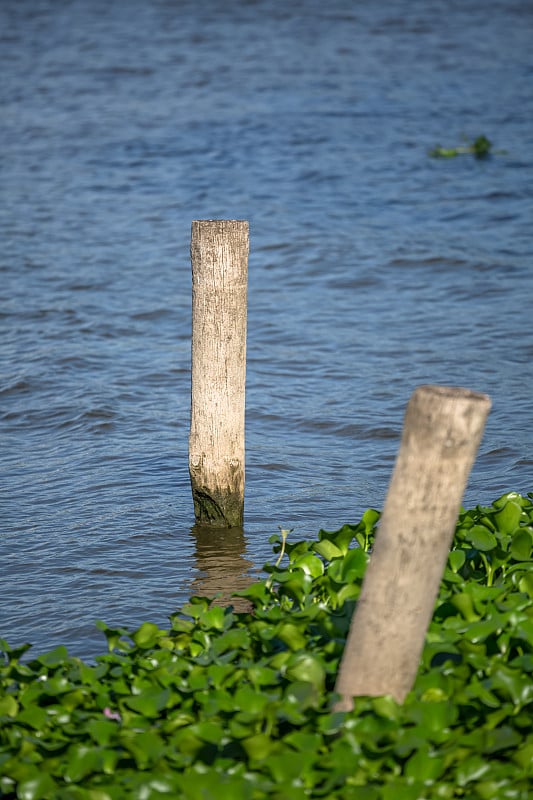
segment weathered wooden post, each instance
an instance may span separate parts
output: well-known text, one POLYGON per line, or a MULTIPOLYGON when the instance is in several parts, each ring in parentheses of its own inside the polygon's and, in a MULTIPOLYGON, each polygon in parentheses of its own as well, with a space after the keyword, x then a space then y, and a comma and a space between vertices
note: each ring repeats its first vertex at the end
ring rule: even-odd
POLYGON ((451 544, 466 483, 479 446, 490 405, 488 396, 460 388, 421 386, 415 390, 407 406, 401 443, 379 526, 373 551, 352 621, 335 689, 342 696, 336 707, 339 711, 353 708, 353 696, 390 694, 401 703, 414 683, 426 634, 451 544))
POLYGON ((191 422, 189 442, 189 466, 195 517, 199 524, 223 527, 242 526, 244 509, 245 451, 244 431, 245 419, 246 330, 247 318, 247 283, 249 236, 248 222, 235 220, 202 220, 192 222, 191 249, 192 277, 192 347, 191 422))

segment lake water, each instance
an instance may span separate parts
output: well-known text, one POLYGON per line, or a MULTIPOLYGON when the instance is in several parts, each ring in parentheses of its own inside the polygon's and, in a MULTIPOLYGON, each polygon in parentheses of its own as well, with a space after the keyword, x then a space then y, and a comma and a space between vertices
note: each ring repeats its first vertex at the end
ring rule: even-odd
POLYGON ((460 385, 490 394, 493 405, 464 504, 488 503, 507 490, 532 490, 533 112, 533 5, 529 2, 462 0, 203 1, 3 0, 0 6, 1 126, 0 280, 1 380, 0 634, 13 645, 30 640, 38 653, 64 643, 72 653, 90 658, 106 648, 95 619, 131 628, 148 619, 161 625, 192 593, 242 585, 272 554, 267 538, 282 524, 298 539, 357 520, 364 509, 383 505, 409 395, 419 383, 460 385), (209 218, 248 219, 250 224, 247 403, 247 477, 245 527, 226 536, 195 531, 187 464, 190 392, 190 221, 209 218), (489 158, 432 159, 427 154, 434 145, 456 146, 484 133, 499 151, 489 158))

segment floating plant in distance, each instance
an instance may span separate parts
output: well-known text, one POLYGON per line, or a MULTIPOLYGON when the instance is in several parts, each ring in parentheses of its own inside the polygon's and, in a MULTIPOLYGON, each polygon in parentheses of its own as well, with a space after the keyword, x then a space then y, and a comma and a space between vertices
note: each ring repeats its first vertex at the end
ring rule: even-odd
POLYGON ((446 148, 438 145, 429 151, 429 156, 437 158, 452 158, 461 155, 470 154, 479 159, 486 158, 491 152, 492 148, 492 144, 488 138, 483 135, 479 135, 473 142, 460 146, 450 148, 446 148))

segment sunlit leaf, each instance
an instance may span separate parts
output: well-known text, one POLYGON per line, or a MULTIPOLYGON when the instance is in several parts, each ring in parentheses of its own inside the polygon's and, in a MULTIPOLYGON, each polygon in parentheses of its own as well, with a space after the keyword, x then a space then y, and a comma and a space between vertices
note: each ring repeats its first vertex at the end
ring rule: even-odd
POLYGON ((527 528, 522 528, 513 536, 510 549, 511 554, 513 558, 519 561, 527 561, 531 559, 533 543, 533 536, 527 528))
POLYGON ((293 562, 292 566, 297 569, 301 569, 313 578, 317 578, 324 573, 324 566, 322 561, 311 553, 309 553, 299 557, 293 562))
POLYGON ((161 632, 157 625, 148 622, 143 623, 139 629, 132 634, 132 639, 138 647, 146 649, 147 648, 153 647, 161 633, 161 632))
POLYGON ((494 534, 484 526, 480 525, 475 525, 467 532, 468 539, 474 548, 481 551, 489 551, 496 547, 497 541, 494 534))
POLYGON ((15 698, 11 695, 6 695, 4 698, 0 697, 0 716, 7 716, 12 717, 16 716, 18 709, 18 704, 15 698))
POLYGON ((166 705, 169 699, 171 693, 169 688, 162 689, 158 686, 154 686, 143 690, 140 694, 130 697, 125 700, 127 707, 147 717, 156 717, 166 705))
POLYGON ((292 680, 303 681, 311 683, 319 689, 322 689, 325 678, 325 670, 322 662, 320 658, 312 653, 303 652, 298 654, 293 655, 288 662, 286 673, 288 678, 292 680))
POLYGON ((522 512, 521 506, 515 499, 509 499, 505 504, 498 512, 494 514, 494 519, 499 530, 505 533, 511 533, 518 527, 522 512))
POLYGON ((327 539, 323 539, 322 541, 315 543, 313 547, 314 551, 328 560, 335 558, 341 557, 343 555, 343 551, 332 542, 327 539))
POLYGON ((466 559, 466 555, 464 550, 452 550, 449 555, 449 563, 451 568, 454 573, 456 573, 462 568, 464 564, 466 559))
POLYGON ((274 748, 275 746, 270 737, 262 733, 260 733, 241 740, 240 744, 250 759, 263 759, 267 757, 274 748))
POLYGON ((67 649, 63 646, 58 646, 53 650, 40 656, 36 660, 42 665, 49 668, 55 668, 64 662, 68 657, 67 649))
POLYGON ((57 789, 55 782, 48 774, 42 772, 34 777, 21 781, 18 786, 17 791, 17 795, 18 800, 47 800, 47 798, 53 797, 57 789))

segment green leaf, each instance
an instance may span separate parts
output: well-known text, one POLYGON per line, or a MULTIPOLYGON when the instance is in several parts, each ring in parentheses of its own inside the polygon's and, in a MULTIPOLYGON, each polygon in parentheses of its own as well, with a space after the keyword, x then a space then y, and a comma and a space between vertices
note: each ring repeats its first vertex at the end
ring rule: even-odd
POLYGON ((117 721, 112 721, 105 719, 90 719, 87 725, 87 731, 96 744, 104 746, 117 738, 118 732, 118 728, 117 721))
POLYGON ((462 568, 466 560, 466 556, 464 550, 452 550, 449 554, 449 562, 451 570, 456 573, 462 568))
POLYGON ((158 626, 150 622, 146 622, 141 625, 139 629, 132 634, 132 638, 137 647, 144 649, 153 647, 156 643, 160 635, 165 632, 160 630, 158 626))
MULTIPOLYGON (((313 762, 315 757, 313 752, 304 752, 300 751, 297 755, 292 752, 281 752, 272 754, 268 756, 267 766, 278 786, 282 786, 289 787, 296 778, 301 779, 309 765, 313 762)), ((290 792, 289 797, 294 797, 296 793, 290 792)))
POLYGON ((270 697, 266 694, 259 693, 249 686, 245 685, 238 688, 234 696, 233 702, 235 709, 244 711, 252 715, 257 715, 261 714, 270 701, 270 697))
POLYGON ((36 660, 42 665, 49 668, 56 668, 68 659, 68 653, 66 647, 60 645, 53 650, 40 656, 36 660))
POLYGON ((362 516, 362 522, 368 532, 372 531, 375 526, 380 518, 381 514, 378 510, 371 508, 366 509, 362 516))
POLYGON ((345 582, 353 582, 364 576, 369 558, 366 552, 360 548, 355 548, 348 551, 343 560, 342 565, 342 576, 345 582))
POLYGON ((343 555, 343 551, 332 542, 326 539, 322 539, 324 540, 314 543, 313 548, 314 551, 325 558, 326 560, 331 561, 332 559, 341 557, 343 555))
POLYGON ((225 609, 220 606, 212 606, 209 610, 204 613, 200 619, 203 628, 223 631, 225 627, 225 609))
POLYGON ((497 615, 491 618, 477 621, 470 625, 467 630, 466 635, 471 642, 475 644, 486 641, 485 640, 490 636, 501 631, 507 622, 503 615, 497 615))
POLYGON ((76 783, 84 779, 92 773, 99 770, 101 763, 101 751, 99 747, 76 743, 69 748, 64 776, 70 782, 76 783))
POLYGON ((510 551, 513 558, 518 561, 530 561, 533 543, 531 532, 526 528, 522 528, 517 531, 513 537, 511 542, 510 551))
POLYGON ((47 773, 41 773, 36 776, 20 782, 17 788, 17 796, 18 800, 45 800, 56 796, 57 787, 52 778, 47 773))
POLYGON ((265 733, 259 733, 241 740, 240 743, 247 755, 249 759, 258 760, 264 759, 271 753, 275 746, 274 742, 265 733))
POLYGON ((169 688, 162 689, 156 685, 145 689, 139 695, 135 695, 126 699, 125 702, 129 708, 149 718, 157 717, 165 707, 170 697, 171 692, 169 688))
POLYGON ((103 632, 106 638, 109 652, 113 652, 120 645, 121 650, 126 647, 125 637, 129 637, 129 633, 126 629, 120 628, 110 628, 102 620, 97 620, 95 624, 96 628, 103 632))
POLYGON ((444 772, 445 766, 445 759, 431 754, 428 745, 422 745, 407 762, 404 768, 404 774, 408 777, 424 782, 430 781, 433 782, 438 780, 444 772))
MULTIPOLYGON (((24 709, 18 714, 17 721, 37 730, 41 730, 45 726, 47 719, 47 714, 46 709, 38 705, 30 705, 29 707, 24 709)), ((0 709, 1 707, 1 700, 0 702, 0 709)))
POLYGON ((470 593, 464 592, 460 592, 453 595, 450 599, 451 604, 457 608, 466 620, 470 622, 476 621, 479 617, 477 613, 475 612, 473 599, 470 593))
POLYGON ((12 695, 8 695, 0 699, 0 716, 4 716, 15 717, 17 713, 18 709, 18 703, 12 695))
POLYGON ((305 653, 293 654, 287 663, 286 674, 290 680, 308 682, 312 684, 321 691, 323 687, 325 679, 325 669, 321 659, 317 656, 310 652, 303 652, 305 653))
POLYGON ((504 533, 511 533, 519 526, 522 510, 520 503, 515 500, 509 499, 499 511, 494 514, 494 519, 498 528, 498 530, 504 533))
POLYGON ((294 651, 304 648, 307 644, 307 638, 296 624, 288 622, 281 625, 277 632, 278 638, 286 644, 294 651))
POLYGON ((320 576, 324 573, 324 565, 321 559, 310 553, 308 553, 299 557, 292 563, 292 567, 296 569, 301 569, 313 578, 316 578, 320 576))
POLYGON ((496 547, 497 543, 496 537, 494 535, 489 529, 482 525, 474 525, 467 533, 467 538, 474 548, 480 551, 489 551, 496 547))
POLYGON ((232 628, 227 631, 222 633, 213 640, 213 651, 216 655, 220 655, 229 651, 236 650, 245 650, 250 646, 251 642, 250 634, 246 628, 232 628))
POLYGON ((533 598, 533 573, 529 573, 520 578, 518 585, 520 591, 524 593, 524 594, 528 594, 530 598, 533 598))
POLYGON ((349 548, 355 534, 355 528, 350 525, 345 525, 337 531, 329 532, 321 529, 318 535, 319 543, 328 541, 336 547, 338 551, 338 555, 345 555, 349 548))
POLYGON ((479 781, 479 779, 485 776, 490 772, 491 768, 490 762, 485 758, 480 755, 472 755, 465 758, 459 765, 457 769, 457 783, 462 787, 473 781, 479 781))
POLYGON ((149 730, 136 733, 133 735, 124 735, 121 739, 123 746, 133 755, 138 769, 144 770, 157 764, 166 749, 163 741, 159 735, 154 731, 149 730))

